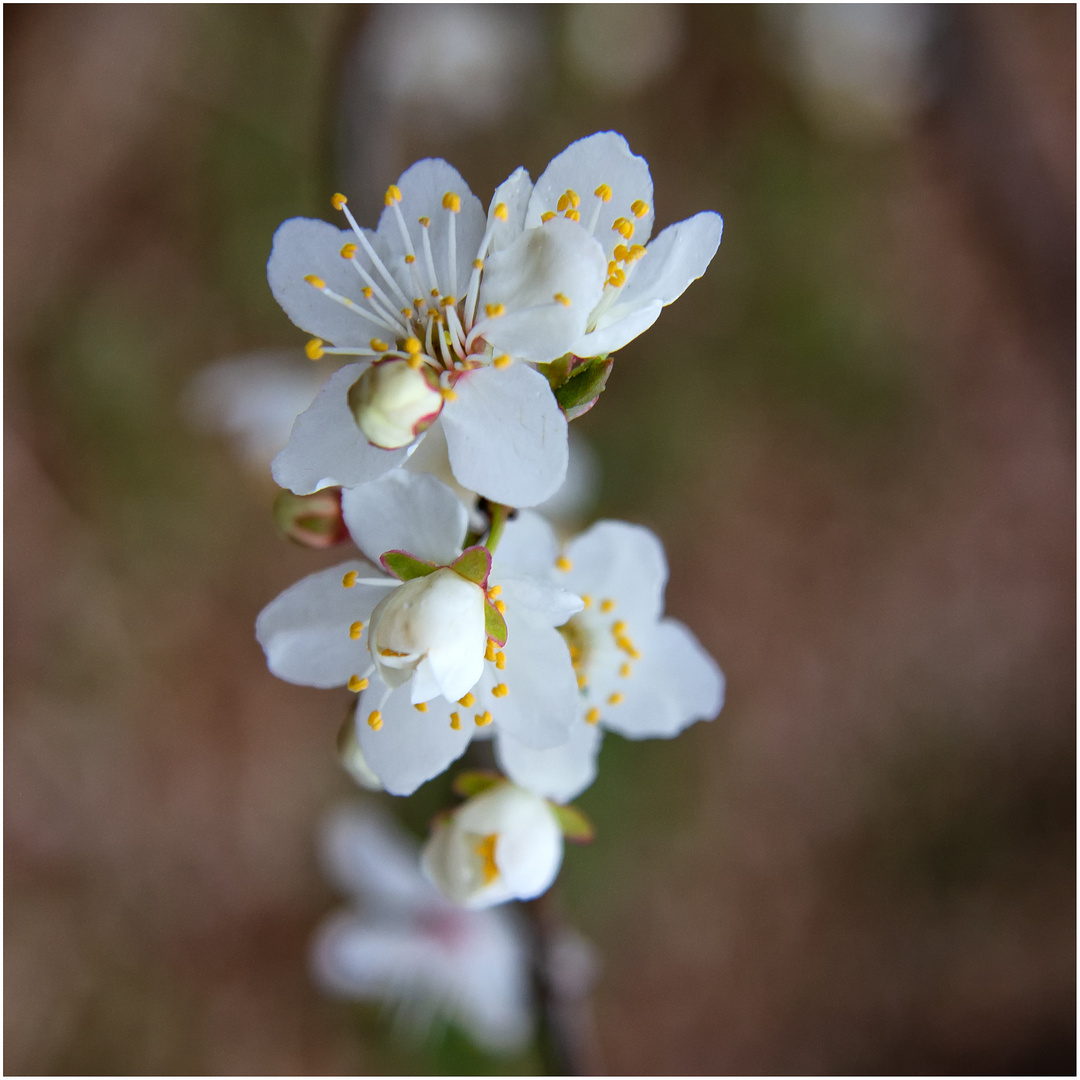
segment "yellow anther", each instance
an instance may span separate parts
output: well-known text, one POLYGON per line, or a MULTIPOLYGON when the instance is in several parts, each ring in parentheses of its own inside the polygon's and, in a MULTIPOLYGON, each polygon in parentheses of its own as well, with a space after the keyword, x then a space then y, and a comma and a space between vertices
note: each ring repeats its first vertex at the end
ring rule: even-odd
POLYGON ((485 650, 485 660, 492 662, 495 660, 496 652, 496 647, 494 643, 491 639, 488 639, 485 650))
POLYGON ((402 342, 402 349, 409 354, 419 354, 422 350, 422 346, 420 340, 411 335, 402 342))
POLYGON ((568 209, 565 213, 564 217, 575 222, 580 221, 580 211, 573 209, 568 209))
POLYGON ((384 201, 386 206, 390 206, 398 202, 402 202, 402 194, 399 188, 392 183, 387 189, 384 201))
POLYGON ((495 850, 498 834, 492 833, 484 837, 479 843, 474 846, 474 853, 483 860, 482 867, 483 883, 486 887, 499 877, 499 870, 495 858, 495 850))
POLYGON ((641 199, 634 201, 631 206, 631 209, 634 215, 639 219, 645 216, 649 211, 649 205, 641 199))
POLYGON ((497 670, 504 670, 506 666, 506 659, 505 654, 500 650, 496 655, 495 662, 497 670))
POLYGON ((340 253, 341 257, 345 259, 352 259, 358 249, 358 245, 351 243, 347 243, 341 248, 340 253))
POLYGON ((319 277, 313 274, 310 274, 305 276, 304 280, 317 289, 325 289, 326 287, 325 282, 319 277))
POLYGON ((404 259, 405 263, 410 265, 415 262, 415 255, 411 254, 405 254, 404 259))
POLYGON ((497 598, 501 595, 502 589, 500 585, 493 585, 487 592, 488 597, 493 600, 497 598))
POLYGON ((508 220, 508 210, 505 203, 500 202, 495 208, 494 213, 494 217, 499 220, 504 222, 508 220))
POLYGON ((335 193, 331 199, 331 203, 334 209, 340 211, 348 201, 345 195, 340 193, 335 193))
POLYGON ((457 397, 456 391, 448 387, 440 388, 440 393, 444 401, 449 401, 447 402, 455 401, 457 397))
POLYGON ((349 635, 352 640, 358 640, 362 635, 364 627, 364 623, 361 621, 357 621, 350 626, 349 635))
POLYGON ((573 568, 573 564, 571 560, 565 556, 561 555, 556 560, 555 565, 557 569, 563 572, 570 572, 573 568))
POLYGON ((617 638, 625 634, 627 627, 626 621, 618 620, 612 625, 611 630, 612 634, 617 638))
POLYGON ((555 211, 547 211, 541 214, 541 222, 546 223, 555 218, 557 215, 555 211))
POLYGON ((504 601, 500 599, 494 601, 494 605, 499 614, 505 614, 506 609, 506 605, 504 601))
POLYGON ((613 599, 607 598, 601 601, 600 609, 602 612, 607 613, 613 610, 617 604, 613 599))
POLYGON ((499 698, 507 696, 509 692, 507 685, 504 683, 498 683, 492 690, 492 695, 497 698, 499 698))
POLYGON ((450 725, 452 729, 456 731, 461 729, 461 720, 460 715, 457 711, 450 713, 450 725))
POLYGON ((570 645, 569 650, 572 661, 575 665, 580 660, 583 654, 583 648, 579 645, 570 645))
POLYGON ((458 703, 465 708, 471 707, 475 702, 475 696, 470 692, 459 699, 458 703))
POLYGON ((579 674, 577 677, 577 685, 579 689, 585 689, 588 684, 588 677, 584 674, 579 674))
POLYGON ((364 286, 362 289, 362 293, 366 299, 371 299, 374 294, 373 289, 369 286, 364 286))
POLYGON ((445 192, 442 202, 443 207, 451 212, 458 213, 461 207, 461 201, 460 196, 452 192, 445 192))
POLYGON ((641 659, 641 654, 629 638, 624 636, 616 639, 616 644, 633 659, 637 660, 641 659))
POLYGON ((646 248, 639 244, 632 244, 629 250, 625 261, 632 262, 637 260, 644 256, 646 252, 646 248))
POLYGON ((358 571, 349 571, 344 574, 342 581, 343 586, 346 588, 350 588, 356 585, 358 575, 358 571))
MULTIPOLYGON (((613 253, 615 262, 624 262, 628 259, 629 251, 625 244, 618 244, 615 248, 613 253)), ((611 263, 609 263, 609 272, 618 267, 617 265, 613 267, 611 263)))
POLYGON ((421 297, 419 298, 414 298, 413 303, 414 307, 418 309, 426 303, 425 298, 421 297))
POLYGON ((412 314, 412 310, 408 308, 399 309, 402 315, 407 319, 411 318, 412 314))
POLYGON ((428 707, 426 703, 418 703, 414 704, 414 708, 417 712, 424 713, 428 712, 428 707))
POLYGON ((585 717, 586 722, 592 725, 594 725, 598 723, 600 719, 600 710, 596 707, 592 707, 586 712, 585 717))
POLYGON ((474 269, 478 270, 482 270, 484 266, 484 262, 483 259, 478 258, 474 260, 472 265, 474 269))
POLYGON ((431 289, 430 294, 432 298, 436 298, 440 296, 439 288, 435 287, 431 289))
POLYGON ((308 359, 314 361, 321 359, 324 355, 323 347, 324 343, 322 339, 314 338, 307 342, 305 348, 305 352, 308 359))
POLYGON ((503 369, 509 366, 512 361, 509 355, 504 354, 494 358, 493 363, 494 366, 499 369, 503 369))
POLYGON ((382 718, 382 713, 378 710, 373 710, 369 716, 367 722, 373 731, 377 731, 381 728, 383 723, 382 718))
POLYGON ((602 202, 607 203, 612 197, 612 189, 608 184, 603 183, 595 190, 594 194, 601 199, 602 202))
POLYGON ((592 604, 592 597, 587 594, 582 594, 580 597, 585 608, 589 608, 592 604))
POLYGON ((621 287, 625 284, 626 278, 625 271, 620 268, 614 271, 610 276, 607 283, 617 287, 621 287))
POLYGON ((619 268, 617 260, 613 260, 609 261, 607 269, 607 274, 610 276, 614 274, 619 268))
POLYGON ((372 338, 369 343, 371 348, 377 352, 381 353, 389 350, 389 345, 385 342, 377 338, 372 338))
POLYGON ((614 692, 608 697, 607 701, 609 705, 614 706, 620 704, 624 699, 624 695, 619 692, 614 692))
POLYGON ((632 666, 629 662, 625 662, 620 666, 619 673, 622 678, 629 678, 632 673, 632 666))
POLYGON ((612 230, 618 232, 627 240, 633 236, 634 232, 634 224, 624 217, 618 217, 612 225, 612 230))
POLYGON ((567 189, 566 194, 569 198, 571 206, 576 209, 580 206, 580 197, 577 192, 571 189, 567 189))
POLYGON ((571 301, 565 294, 558 292, 554 294, 553 299, 564 306, 569 308, 571 305, 571 301))
POLYGON ((560 214, 571 206, 571 201, 569 192, 565 192, 558 200, 557 205, 557 210, 560 214))
POLYGON ((505 314, 505 305, 501 303, 497 303, 495 304, 489 304, 485 305, 485 311, 488 318, 496 318, 505 314))
POLYGON ((486 711, 482 714, 474 715, 474 721, 477 727, 484 727, 490 725, 493 721, 493 717, 491 711, 486 711))
POLYGON ((453 306, 456 302, 456 297, 452 296, 446 296, 442 298, 441 303, 444 306, 453 306))
POLYGON ((412 370, 418 370, 423 367, 424 360, 422 355, 418 353, 410 354, 406 362, 412 370))
POLYGON ((349 678, 347 686, 350 691, 357 693, 367 688, 369 680, 354 674, 349 678))
POLYGON ((425 228, 429 227, 430 223, 430 218, 426 216, 422 216, 417 220, 421 226, 425 228))

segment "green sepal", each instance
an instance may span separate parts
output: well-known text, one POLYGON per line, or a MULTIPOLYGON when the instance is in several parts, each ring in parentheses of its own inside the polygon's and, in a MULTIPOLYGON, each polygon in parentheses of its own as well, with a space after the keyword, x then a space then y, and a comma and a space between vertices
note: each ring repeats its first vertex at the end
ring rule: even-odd
POLYGON ((491 555, 487 548, 481 545, 477 545, 466 549, 451 565, 451 568, 461 576, 478 585, 486 590, 491 567, 491 555))
POLYGON ((420 560, 404 551, 392 550, 381 554, 380 559, 381 565, 392 575, 400 580, 404 581, 419 577, 427 576, 439 568, 437 565, 420 560))
POLYGON ((569 421, 574 419, 588 411, 594 404, 604 389, 615 360, 611 357, 598 357, 576 372, 560 386, 554 389, 554 396, 569 421))
POLYGON ((549 363, 536 364, 537 370, 547 378, 552 389, 556 390, 566 382, 570 376, 576 359, 572 353, 568 353, 561 357, 549 363))
POLYGON ((489 770, 471 770, 457 774, 452 783, 452 790, 461 798, 471 798, 506 781, 499 773, 489 770))
POLYGON ((588 817, 579 809, 572 805, 561 805, 549 803, 566 840, 576 843, 589 843, 594 839, 595 829, 588 817))
POLYGON ((487 637, 500 647, 506 645, 507 631, 505 620, 489 599, 485 604, 485 628, 487 637))

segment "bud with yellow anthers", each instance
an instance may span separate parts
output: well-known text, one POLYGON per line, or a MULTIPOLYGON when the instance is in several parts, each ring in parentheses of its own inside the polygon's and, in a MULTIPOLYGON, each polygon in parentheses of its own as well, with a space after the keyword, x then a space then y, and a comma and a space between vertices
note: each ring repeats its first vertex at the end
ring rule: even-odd
POLYGON ((386 360, 370 365, 348 391, 348 403, 358 426, 372 445, 386 449, 395 449, 411 444, 419 434, 433 423, 442 408, 443 398, 437 386, 422 365, 416 366, 411 358, 386 360))

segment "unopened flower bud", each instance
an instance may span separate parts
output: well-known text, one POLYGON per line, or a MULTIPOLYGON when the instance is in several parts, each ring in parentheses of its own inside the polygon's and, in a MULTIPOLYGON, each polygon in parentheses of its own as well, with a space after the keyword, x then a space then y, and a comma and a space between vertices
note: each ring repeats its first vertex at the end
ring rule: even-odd
POLYGON ((358 784, 368 790, 377 791, 383 790, 383 785, 363 756, 356 733, 356 714, 351 709, 339 732, 337 739, 337 748, 339 759, 343 767, 358 784))
POLYGON ((563 855, 563 836, 554 811, 545 799, 505 781, 468 800, 438 823, 421 853, 424 873, 449 899, 467 908, 482 908, 517 899, 530 899, 544 893, 556 879, 563 855))
POLYGON ((425 701, 441 693, 448 700, 456 700, 468 692, 482 676, 486 648, 485 598, 484 589, 447 566, 424 576, 410 579, 395 589, 376 606, 370 620, 369 649, 381 678, 390 687, 400 686, 415 674, 419 680, 413 696, 414 702, 425 701))
POLYGON ((371 443, 380 448, 393 449, 409 445, 419 434, 433 423, 442 408, 443 398, 438 389, 432 386, 423 370, 413 368, 407 360, 393 359, 371 364, 349 390, 348 403, 358 426, 371 443))
POLYGON ((329 548, 350 538, 343 519, 340 488, 327 488, 309 495, 297 495, 287 490, 281 490, 275 499, 273 510, 274 518, 281 532, 296 543, 316 549, 329 548))

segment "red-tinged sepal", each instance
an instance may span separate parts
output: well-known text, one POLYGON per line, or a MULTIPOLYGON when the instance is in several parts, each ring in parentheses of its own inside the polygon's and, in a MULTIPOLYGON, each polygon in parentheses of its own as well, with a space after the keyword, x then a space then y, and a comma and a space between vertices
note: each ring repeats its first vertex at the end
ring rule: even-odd
POLYGON ((485 627, 488 638, 497 646, 501 648, 506 644, 507 634, 507 629, 504 617, 490 600, 485 600, 485 627))
POLYGON ((393 576, 403 581, 429 575, 440 568, 435 564, 418 559, 405 551, 392 550, 381 554, 380 559, 381 565, 393 576))
POLYGON ((486 591, 491 568, 491 555, 487 548, 481 545, 475 545, 464 550, 460 556, 451 564, 451 568, 464 578, 475 583, 486 591))
POLYGON ((561 805, 549 803, 566 840, 570 842, 582 844, 590 843, 594 839, 595 833, 595 828, 589 818, 578 808, 572 805, 561 805))
POLYGON ((553 391, 556 400, 569 421, 583 415, 593 407, 606 386, 614 361, 614 357, 599 357, 589 361, 574 371, 566 381, 553 391))

